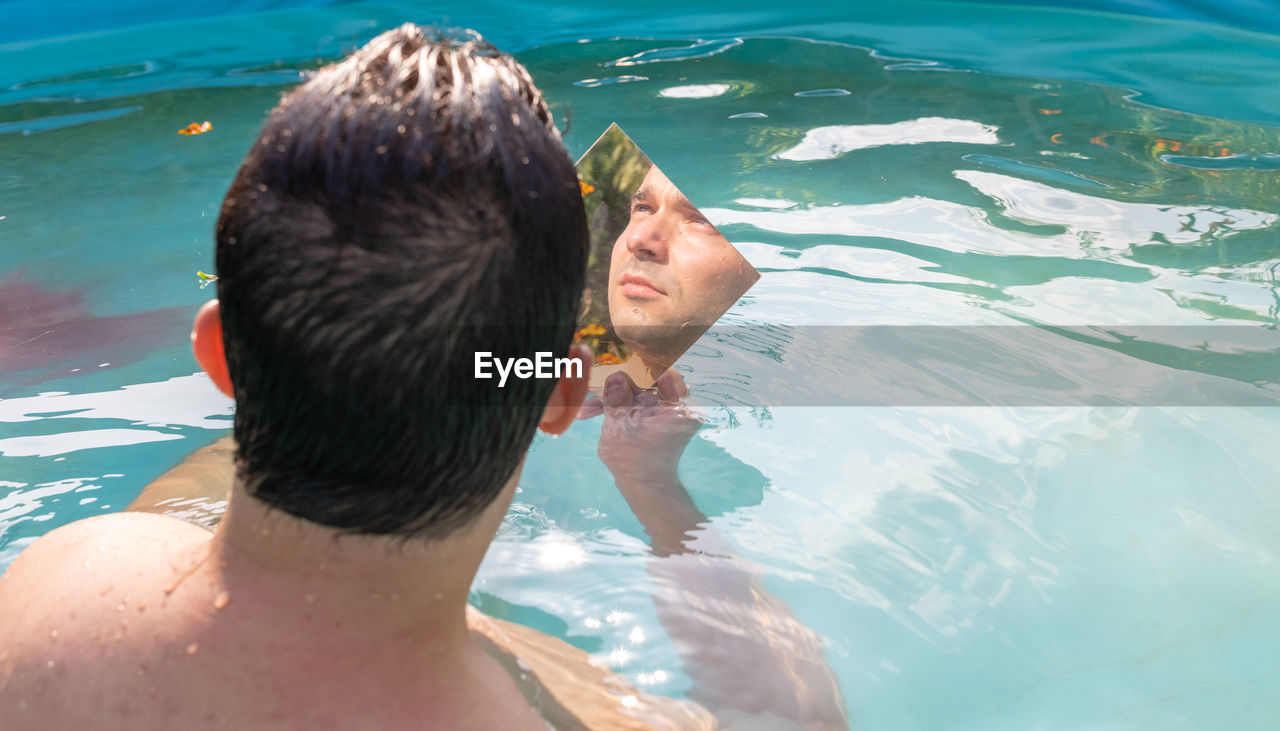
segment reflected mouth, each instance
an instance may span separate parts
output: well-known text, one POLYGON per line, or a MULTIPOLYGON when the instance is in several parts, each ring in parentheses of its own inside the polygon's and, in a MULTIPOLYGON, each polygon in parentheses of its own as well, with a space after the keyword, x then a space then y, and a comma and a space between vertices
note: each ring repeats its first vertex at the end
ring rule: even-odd
POLYGON ((649 298, 666 295, 665 291, 661 289, 645 278, 632 274, 628 274, 620 277, 619 284, 620 291, 626 296, 638 298, 649 298))

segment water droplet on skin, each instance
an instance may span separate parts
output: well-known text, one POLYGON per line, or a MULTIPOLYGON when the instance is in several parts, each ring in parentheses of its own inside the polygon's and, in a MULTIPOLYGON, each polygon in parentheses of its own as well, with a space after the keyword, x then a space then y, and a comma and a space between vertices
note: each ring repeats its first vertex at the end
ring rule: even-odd
POLYGON ((437 601, 442 601, 444 597, 442 592, 436 592, 434 595, 434 600, 437 601))
POLYGON ((396 593, 392 593, 389 598, 392 601, 398 601, 399 597, 400 596, 396 593))
POLYGON ((54 660, 51 660, 47 661, 46 666, 48 669, 52 669, 56 666, 54 665, 56 664, 54 660))
POLYGON ((317 595, 313 593, 308 593, 303 596, 305 603, 310 604, 315 603, 317 599, 317 595))
POLYGON ((228 592, 224 590, 216 595, 214 599, 213 604, 215 610, 220 610, 226 607, 229 601, 230 596, 228 592))
POLYGON ((186 653, 189 655, 193 655, 197 652, 199 648, 198 643, 192 641, 186 648, 186 653))
POLYGON ((123 612, 125 608, 125 605, 122 601, 122 603, 118 604, 116 608, 118 612, 123 612))

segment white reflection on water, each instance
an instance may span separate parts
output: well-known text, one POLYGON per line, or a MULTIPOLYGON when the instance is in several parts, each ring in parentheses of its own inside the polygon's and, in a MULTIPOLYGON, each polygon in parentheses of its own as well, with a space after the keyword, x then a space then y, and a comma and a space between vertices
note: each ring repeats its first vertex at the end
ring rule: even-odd
POLYGON ((981 209, 952 202, 912 195, 881 204, 815 206, 792 210, 749 211, 721 208, 702 208, 702 213, 717 227, 738 224, 750 225, 760 229, 783 234, 877 237, 895 239, 958 253, 972 252, 1011 255, 1085 257, 1077 238, 1065 235, 1036 235, 997 228, 988 221, 986 212, 981 209))
POLYGON ((998 144, 997 127, 970 120, 935 117, 926 117, 887 124, 821 126, 808 130, 799 144, 775 155, 776 159, 800 161, 831 159, 854 150, 891 145, 902 145, 945 142, 976 144, 998 144))
POLYGON ((0 439, 0 456, 13 457, 48 457, 88 449, 132 445, 153 442, 183 439, 182 435, 155 431, 130 429, 99 429, 0 439))
MULTIPOLYGON (((945 323, 974 322, 974 309, 1016 312, 1019 317, 1060 324, 1198 324, 1227 317, 1265 319, 1275 315, 1274 272, 1255 264, 1197 273, 1165 268, 1131 257, 1135 245, 1208 246, 1243 231, 1275 229, 1280 219, 1275 213, 1217 206, 1122 202, 990 172, 957 170, 953 174, 992 199, 991 209, 1024 223, 1044 227, 1047 231, 1025 231, 1005 226, 987 208, 916 196, 873 204, 803 206, 788 200, 740 199, 734 202, 745 208, 703 208, 703 212, 716 226, 744 225, 776 234, 831 236, 832 241, 798 247, 735 241, 752 265, 767 271, 754 292, 753 316, 773 315, 803 324, 884 321, 935 322, 915 310, 932 307, 945 323), (954 258, 930 261, 929 251, 1002 256, 1010 270, 1001 289, 1012 300, 957 294, 936 287, 990 285, 950 271, 954 258), (1132 269, 1131 276, 1058 264, 1035 267, 1008 260, 1015 256, 1106 261, 1132 269), (805 278, 805 284, 781 299, 769 291, 782 274, 776 270, 805 270, 784 275, 805 278), (896 240, 919 247, 907 252, 895 251, 874 239, 896 240), (877 281, 873 286, 830 278, 829 271, 877 281), (808 287, 824 290, 821 297, 807 295, 808 287), (855 299, 836 308, 827 301, 855 299), (774 311, 787 306, 795 313, 774 311)), ((963 267, 964 273, 993 270, 989 263, 977 262, 963 267)))
MULTIPOLYGON (((1047 282, 1005 288, 1005 293, 1017 297, 1015 308, 1039 321, 1063 325, 1129 324, 1180 325, 1203 325, 1217 318, 1209 317, 1197 306, 1205 299, 1198 295, 1210 292, 1229 292, 1234 307, 1263 315, 1274 303, 1267 301, 1267 288, 1240 282, 1212 282, 1203 277, 1189 276, 1163 270, 1161 275, 1147 282, 1120 282, 1098 277, 1057 277, 1047 282), (1257 300, 1255 305, 1244 305, 1250 300, 1257 300)), ((1206 298, 1217 299, 1215 294, 1206 298)), ((1239 325, 1240 320, 1229 323, 1239 325)))
POLYGON ((1251 210, 1217 207, 1124 202, 1089 195, 1015 177, 973 170, 956 170, 954 175, 995 200, 1009 217, 1035 225, 1050 224, 1065 226, 1080 246, 1125 251, 1135 244, 1156 240, 1158 236, 1173 244, 1192 244, 1201 242, 1210 236, 1250 229, 1263 229, 1276 224, 1278 215, 1251 210))
POLYGON ((731 85, 718 83, 716 84, 684 85, 665 88, 659 91, 660 96, 668 98, 708 98, 721 95, 731 90, 731 85))
POLYGON ((750 198, 738 198, 734 202, 744 206, 773 209, 783 209, 792 208, 800 204, 795 201, 780 198, 776 199, 750 198))
POLYGON ((536 538, 529 547, 537 554, 539 565, 544 569, 552 571, 583 564, 587 559, 587 555, 583 547, 572 535, 565 533, 548 533, 536 538))
POLYGON ((204 373, 172 378, 166 381, 128 385, 116 390, 78 394, 56 393, 0 401, 0 422, 25 422, 54 418, 97 419, 115 419, 148 426, 184 426, 223 430, 232 427, 229 419, 212 418, 212 415, 231 415, 233 407, 233 401, 220 393, 204 373))
POLYGON ((1089 249, 1126 251, 1135 244, 1156 240, 1157 234, 1174 243, 1197 243, 1235 231, 1270 228, 1278 219, 1274 214, 1209 206, 1184 206, 1120 202, 1067 191, 1009 176, 962 170, 954 174, 997 200, 1010 216, 1034 224, 1057 224, 1067 228, 1066 233, 1040 234, 1009 230, 992 225, 985 209, 916 195, 876 204, 815 206, 788 210, 741 210, 725 208, 702 208, 703 214, 718 228, 739 223, 782 234, 882 237, 963 253, 1084 258, 1098 255, 1089 249))
POLYGON ((970 279, 939 271, 936 263, 898 252, 883 249, 849 246, 845 244, 821 244, 796 252, 765 245, 756 245, 752 250, 755 257, 748 257, 751 264, 758 268, 765 267, 773 269, 820 268, 844 272, 860 277, 905 282, 977 283, 970 279))
MULTIPOLYGON (((50 507, 45 513, 37 514, 35 512, 50 505, 63 496, 97 490, 102 488, 98 481, 119 475, 104 475, 100 477, 89 477, 67 478, 51 482, 38 484, 26 489, 27 484, 4 481, 0 481, 0 487, 16 488, 0 496, 0 537, 21 519, 42 520, 52 519, 55 511, 50 507)), ((6 567, 8 563, 0 563, 0 569, 6 567)))
MULTIPOLYGON (((931 288, 925 282, 928 277, 911 275, 908 282, 876 282, 872 284, 856 279, 841 278, 822 271, 776 271, 766 271, 752 291, 753 305, 740 313, 758 321, 796 326, 841 325, 910 325, 924 323, 935 325, 1009 325, 1008 317, 982 306, 972 295, 963 292, 931 288)), ((800 269, 797 260, 778 254, 786 248, 760 243, 745 244, 734 242, 751 264, 758 268, 774 268, 773 262, 800 269)))

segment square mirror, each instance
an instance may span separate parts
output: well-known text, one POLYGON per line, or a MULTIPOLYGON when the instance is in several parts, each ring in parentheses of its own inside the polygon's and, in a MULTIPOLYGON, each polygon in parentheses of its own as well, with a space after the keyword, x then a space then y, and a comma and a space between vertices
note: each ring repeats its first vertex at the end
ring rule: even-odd
POLYGON ((591 247, 577 339, 591 346, 595 355, 590 388, 598 393, 609 374, 622 370, 641 388, 649 387, 759 279, 759 273, 616 124, 610 126, 577 163, 588 219, 591 247))

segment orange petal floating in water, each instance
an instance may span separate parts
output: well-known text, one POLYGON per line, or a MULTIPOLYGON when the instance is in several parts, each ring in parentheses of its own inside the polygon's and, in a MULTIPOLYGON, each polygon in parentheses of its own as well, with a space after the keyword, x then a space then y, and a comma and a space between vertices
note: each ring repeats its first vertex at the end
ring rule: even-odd
POLYGON ((211 122, 207 120, 202 123, 191 123, 185 128, 178 130, 179 134, 186 135, 195 135, 202 134, 211 130, 212 126, 211 122))
POLYGON ((585 182, 580 181, 580 187, 582 195, 587 195, 595 190, 595 186, 585 182))
POLYGON ((1105 140, 1106 135, 1101 135, 1094 137, 1090 138, 1090 142, 1094 144, 1106 147, 1108 146, 1105 140))
POLYGON ((1050 136, 1050 141, 1055 144, 1061 144, 1062 133, 1057 133, 1050 136))
POLYGON ((1040 108, 1042 109, 1038 109, 1038 112, 1044 115, 1054 115, 1061 114, 1061 110, 1056 110, 1046 109, 1040 108))

